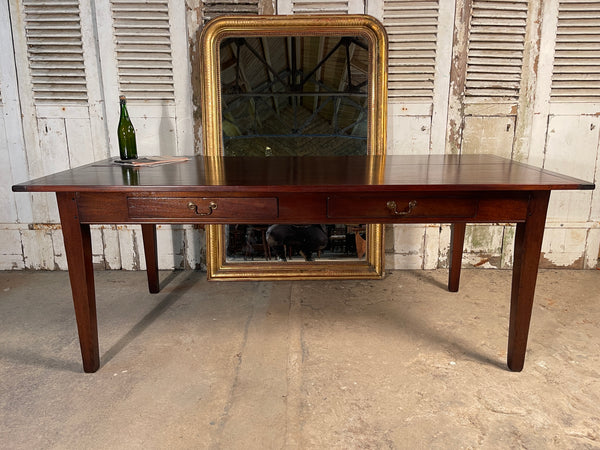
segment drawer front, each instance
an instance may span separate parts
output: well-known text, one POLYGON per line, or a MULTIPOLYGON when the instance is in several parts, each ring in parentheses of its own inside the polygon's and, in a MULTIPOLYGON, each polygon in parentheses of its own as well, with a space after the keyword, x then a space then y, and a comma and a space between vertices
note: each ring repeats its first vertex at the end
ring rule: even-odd
POLYGON ((185 219, 196 220, 200 222, 220 222, 224 220, 240 220, 238 219, 264 221, 275 220, 278 216, 278 203, 277 198, 250 198, 188 197, 155 198, 147 197, 129 197, 128 202, 128 210, 130 219, 185 219))
POLYGON ((328 197, 328 218, 343 218, 393 220, 425 218, 453 219, 462 218, 466 219, 475 217, 477 213, 477 199, 471 198, 448 198, 413 196, 398 196, 391 195, 363 196, 359 197, 353 196, 336 195, 328 197))

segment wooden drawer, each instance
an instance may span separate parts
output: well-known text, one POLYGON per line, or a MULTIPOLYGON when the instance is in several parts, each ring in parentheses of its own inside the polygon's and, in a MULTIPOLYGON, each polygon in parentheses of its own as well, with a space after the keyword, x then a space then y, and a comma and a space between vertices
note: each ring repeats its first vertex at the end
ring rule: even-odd
POLYGON ((236 220, 243 219, 247 221, 255 220, 262 221, 275 220, 278 216, 278 203, 277 198, 251 198, 187 197, 162 197, 158 198, 146 197, 128 197, 128 210, 130 219, 186 219, 210 222, 221 222, 225 220, 236 220))
POLYGON ((366 195, 361 197, 340 195, 333 195, 328 198, 328 218, 382 219, 388 219, 437 218, 441 219, 472 218, 477 215, 477 199, 471 198, 447 198, 404 195, 400 196, 391 194, 387 195, 366 195))

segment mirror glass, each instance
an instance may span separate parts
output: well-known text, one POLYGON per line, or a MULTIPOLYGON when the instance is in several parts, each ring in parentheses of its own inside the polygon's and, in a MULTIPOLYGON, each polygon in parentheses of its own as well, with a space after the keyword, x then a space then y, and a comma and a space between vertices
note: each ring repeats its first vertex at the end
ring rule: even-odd
POLYGON ((223 144, 225 156, 342 155, 367 154, 367 125, 368 45, 361 37, 310 37, 277 37, 229 38, 221 42, 221 93, 223 144))
MULTIPOLYGON (((368 74, 368 45, 362 37, 346 36, 288 36, 284 37, 236 37, 223 40, 220 45, 221 95, 223 142, 224 156, 247 156, 366 155, 368 124, 367 102, 368 74)), ((239 224, 226 226, 227 261, 305 261, 362 258, 366 250, 366 226, 362 224, 312 225, 239 224)))

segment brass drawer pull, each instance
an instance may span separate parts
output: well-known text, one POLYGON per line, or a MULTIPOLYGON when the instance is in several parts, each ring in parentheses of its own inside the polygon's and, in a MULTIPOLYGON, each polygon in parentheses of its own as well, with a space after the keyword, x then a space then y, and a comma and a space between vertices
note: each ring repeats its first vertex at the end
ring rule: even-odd
POLYGON ((387 209, 394 215, 400 216, 404 216, 410 214, 417 204, 417 200, 413 200, 409 202, 408 207, 406 211, 398 211, 397 209, 397 205, 395 201, 388 201, 386 204, 387 209))
POLYGON ((194 203, 190 201, 187 205, 188 209, 193 210, 196 215, 205 216, 211 215, 216 208, 217 210, 217 203, 211 201, 208 206, 208 212, 199 212, 198 210, 198 206, 194 203))

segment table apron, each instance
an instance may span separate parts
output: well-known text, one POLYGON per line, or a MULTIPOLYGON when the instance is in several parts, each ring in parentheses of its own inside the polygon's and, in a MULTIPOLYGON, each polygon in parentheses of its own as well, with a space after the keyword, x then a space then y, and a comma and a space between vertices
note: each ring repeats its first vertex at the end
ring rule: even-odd
POLYGON ((528 191, 506 192, 382 192, 377 193, 343 192, 293 193, 287 192, 275 193, 221 192, 164 192, 106 193, 78 192, 76 196, 80 223, 92 224, 111 223, 201 223, 205 224, 244 223, 433 223, 462 223, 524 222, 527 217, 528 207, 531 196, 528 191))

